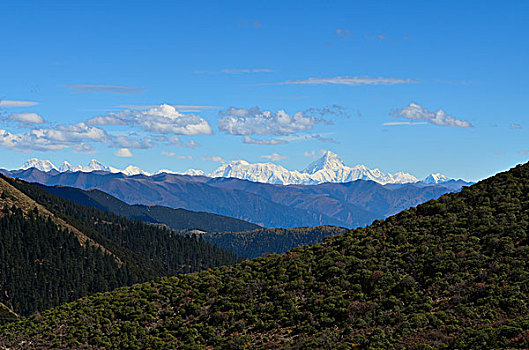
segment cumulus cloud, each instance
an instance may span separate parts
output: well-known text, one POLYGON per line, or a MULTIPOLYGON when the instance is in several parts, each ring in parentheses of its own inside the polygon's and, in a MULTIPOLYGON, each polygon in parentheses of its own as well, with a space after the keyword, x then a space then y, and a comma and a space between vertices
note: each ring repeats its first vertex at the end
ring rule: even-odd
POLYGON ((261 158, 263 158, 267 159, 271 161, 278 161, 283 160, 288 158, 288 157, 280 155, 277 153, 272 153, 274 154, 266 155, 261 155, 261 158))
POLYGON ((213 133, 212 128, 206 120, 195 114, 184 114, 178 111, 174 106, 164 104, 145 110, 137 110, 131 109, 118 112, 113 112, 103 116, 98 116, 88 120, 86 124, 93 125, 136 125, 145 131, 161 134, 192 135, 208 135, 213 133))
POLYGON ((38 114, 36 113, 23 112, 21 113, 11 113, 7 119, 11 121, 14 121, 22 123, 35 124, 42 124, 46 122, 44 118, 38 114))
POLYGON ((181 141, 177 135, 213 134, 212 129, 208 122, 196 114, 185 114, 178 111, 173 106, 161 105, 144 110, 125 110, 91 118, 85 122, 70 124, 62 124, 52 127, 42 127, 46 120, 36 113, 12 113, 6 120, 15 121, 23 124, 27 127, 31 124, 32 131, 23 133, 14 133, 4 130, 0 136, 0 145, 13 150, 30 151, 51 151, 65 149, 71 149, 81 152, 93 152, 93 143, 101 143, 113 148, 126 149, 145 149, 152 148, 155 142, 168 142, 189 148, 195 148, 200 145, 193 140, 181 141), (135 126, 150 135, 144 136, 133 133, 126 135, 109 132, 102 128, 110 125, 135 126))
POLYGON ((105 131, 96 127, 89 126, 84 123, 78 123, 67 125, 59 125, 54 128, 45 128, 35 129, 28 132, 15 134, 4 130, 0 130, 0 145, 9 149, 28 152, 33 151, 55 151, 69 148, 79 152, 91 152, 94 148, 87 142, 100 142, 105 143, 109 142, 110 137, 105 131))
POLYGON ((522 126, 520 124, 516 123, 511 123, 510 126, 511 129, 517 130, 522 128, 522 126))
POLYGON ((146 89, 127 86, 114 85, 98 84, 70 84, 64 86, 69 89, 75 93, 104 93, 127 94, 135 94, 143 92, 146 89))
POLYGON ((415 103, 410 103, 409 106, 400 109, 392 112, 392 116, 399 118, 399 117, 417 121, 424 120, 429 123, 436 125, 454 127, 474 127, 470 122, 465 120, 461 120, 449 115, 441 109, 435 112, 431 112, 427 109, 415 103))
POLYGON ((33 106, 38 104, 38 102, 29 101, 9 100, 0 100, 0 107, 10 108, 11 107, 28 107, 33 106))
POLYGON ((326 85, 330 84, 335 85, 347 85, 351 86, 370 85, 388 85, 403 84, 416 83, 419 81, 408 78, 393 78, 361 76, 338 76, 336 77, 331 77, 327 78, 321 77, 312 77, 300 80, 290 80, 274 84, 277 85, 289 85, 293 84, 308 85, 326 85))
POLYGON ((266 111, 261 111, 257 106, 249 109, 231 107, 226 111, 220 114, 224 115, 218 121, 218 126, 220 130, 229 134, 246 136, 253 135, 269 135, 280 136, 296 134, 301 131, 305 131, 312 130, 315 125, 321 123, 328 124, 332 122, 314 117, 314 116, 304 112, 299 112, 292 114, 288 114, 283 109, 276 112, 266 111))
POLYGON ((133 156, 131 152, 128 148, 123 148, 116 150, 114 154, 118 157, 131 157, 133 156))

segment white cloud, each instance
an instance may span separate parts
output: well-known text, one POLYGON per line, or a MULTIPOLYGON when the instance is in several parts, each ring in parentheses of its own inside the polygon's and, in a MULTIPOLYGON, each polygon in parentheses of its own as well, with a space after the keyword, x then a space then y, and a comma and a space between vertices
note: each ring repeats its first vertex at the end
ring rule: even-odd
POLYGON ((339 36, 343 39, 347 39, 351 34, 351 31, 347 29, 339 28, 335 31, 338 36, 339 36))
POLYGON ((196 148, 200 146, 201 145, 193 140, 189 140, 185 143, 185 147, 190 148, 196 148))
POLYGON ((280 155, 277 153, 272 153, 274 154, 266 155, 261 155, 261 157, 272 161, 278 161, 283 160, 288 158, 288 157, 280 155))
POLYGON ((146 89, 127 86, 114 85, 98 84, 70 84, 65 86, 75 93, 105 93, 128 94, 134 94, 139 93, 144 91, 146 89))
POLYGON ((330 122, 326 120, 317 118, 304 112, 298 112, 291 115, 282 110, 276 112, 266 111, 261 111, 257 106, 250 109, 236 108, 232 107, 222 113, 223 117, 219 119, 218 124, 219 129, 229 134, 246 136, 253 135, 274 135, 278 136, 295 134, 301 131, 305 131, 312 130, 315 125, 319 123, 329 124, 330 122))
POLYGON ((212 128, 206 120, 195 114, 184 114, 176 110, 172 105, 163 104, 146 110, 127 110, 119 112, 113 112, 106 115, 92 118, 86 122, 90 125, 136 125, 145 131, 160 134, 191 135, 208 135, 213 133, 212 128))
POLYGON ((226 162, 222 157, 218 156, 204 156, 200 159, 204 161, 208 161, 224 163, 226 162))
POLYGON ((355 86, 366 85, 389 85, 402 84, 417 83, 418 81, 408 78, 392 78, 361 76, 339 76, 335 77, 324 78, 316 77, 311 77, 306 79, 298 80, 291 80, 278 83, 274 83, 277 85, 288 85, 292 84, 311 85, 328 85, 326 84, 355 86))
POLYGON ((410 103, 409 106, 400 109, 391 113, 395 117, 402 117, 411 120, 424 120, 431 124, 443 126, 456 127, 474 127, 469 121, 457 119, 454 117, 449 115, 441 109, 435 112, 431 112, 427 109, 415 103, 410 103))
POLYGON ((45 123, 45 119, 43 117, 36 113, 23 112, 21 113, 11 113, 8 118, 8 120, 15 121, 22 123, 38 124, 42 124, 45 123))
POLYGON ((5 130, 0 130, 0 145, 9 149, 28 152, 31 151, 55 151, 69 148, 79 152, 89 152, 93 151, 93 147, 87 142, 102 142, 104 143, 109 141, 109 136, 104 130, 94 127, 90 127, 82 123, 67 125, 60 125, 54 128, 45 128, 35 129, 27 132, 16 134, 11 133, 5 130))
POLYGON ((126 125, 130 124, 130 121, 124 117, 117 115, 109 115, 105 116, 97 116, 89 119, 85 122, 89 125, 105 126, 112 125, 126 125))
POLYGON ((334 139, 330 137, 325 137, 321 135, 317 134, 313 134, 315 135, 309 135, 308 138, 311 138, 317 140, 321 142, 330 143, 334 144, 338 144, 339 142, 334 139))
POLYGON ((281 139, 277 139, 273 138, 269 139, 258 139, 248 136, 244 136, 243 143, 247 144, 264 145, 275 145, 286 144, 289 142, 288 141, 281 139))
MULTIPOLYGON (((183 104, 168 104, 176 109, 181 111, 188 110, 194 110, 215 109, 220 109, 217 106, 205 105, 183 104)), ((158 105, 119 105, 116 107, 121 108, 133 109, 142 110, 150 109, 160 106, 158 105)))
POLYGON ((173 157, 177 155, 174 152, 162 151, 161 154, 169 157, 173 157))
POLYGON ((8 100, 0 100, 0 107, 10 108, 11 107, 28 107, 33 106, 38 104, 38 102, 28 101, 8 100))
POLYGON ((511 129, 518 130, 522 128, 522 126, 520 124, 516 123, 511 123, 510 126, 511 129))
POLYGON ((404 125, 422 125, 429 124, 426 122, 386 122, 381 125, 387 126, 404 125))
POLYGON ((114 154, 118 157, 131 157, 133 156, 131 152, 128 148, 123 148, 116 150, 114 154))
POLYGON ((129 148, 136 149, 148 149, 154 146, 150 138, 136 139, 126 136, 119 135, 121 136, 112 136, 112 142, 111 142, 113 147, 129 148))
POLYGON ((174 152, 162 151, 161 154, 165 156, 170 157, 177 159, 187 159, 192 160, 193 158, 192 156, 188 155, 178 155, 174 152))

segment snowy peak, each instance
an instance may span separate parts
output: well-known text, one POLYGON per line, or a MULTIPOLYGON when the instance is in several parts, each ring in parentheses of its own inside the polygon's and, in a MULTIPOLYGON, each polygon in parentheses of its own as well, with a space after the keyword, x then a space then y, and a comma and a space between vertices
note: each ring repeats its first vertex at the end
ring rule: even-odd
POLYGON ((245 161, 235 161, 224 164, 208 175, 211 177, 233 177, 257 182, 279 184, 287 185, 292 184, 318 184, 328 182, 344 183, 361 179, 374 181, 382 184, 395 183, 412 183, 420 181, 410 174, 400 172, 395 174, 385 173, 378 169, 370 169, 363 165, 358 165, 352 168, 345 165, 342 159, 334 153, 327 151, 318 159, 311 163, 308 167, 301 171, 290 171, 281 166, 271 163, 258 163, 252 164, 245 161))
POLYGON ((292 172, 281 166, 271 163, 256 163, 252 164, 243 160, 229 162, 224 164, 208 175, 211 177, 230 177, 243 179, 258 182, 280 184, 286 184, 299 183, 300 172, 292 172))
POLYGON ((138 167, 130 165, 123 170, 107 166, 106 166, 96 159, 92 159, 87 166, 77 165, 73 165, 67 161, 64 161, 58 169, 51 161, 33 158, 25 162, 20 169, 24 170, 31 168, 36 168, 41 171, 48 172, 52 170, 56 170, 60 172, 85 172, 87 173, 95 171, 103 171, 115 173, 122 173, 129 176, 138 174, 149 175, 149 173, 144 171, 138 167))
POLYGON ((109 168, 105 166, 100 162, 95 159, 92 159, 86 168, 85 166, 83 170, 83 171, 87 172, 98 171, 109 171, 109 168))
POLYGON ((447 176, 443 175, 440 173, 432 173, 423 180, 422 182, 428 184, 437 184, 444 183, 451 180, 447 176))
POLYGON ((36 158, 32 158, 23 163, 22 167, 20 169, 24 170, 32 168, 36 168, 37 169, 44 172, 48 172, 52 170, 58 170, 56 166, 50 161, 48 160, 40 160, 36 158))
POLYGON ((151 174, 143 170, 136 166, 130 165, 125 168, 126 169, 119 171, 122 173, 128 176, 139 175, 141 174, 142 175, 150 176, 151 174))
POLYGON ((301 172, 304 173, 313 174, 321 170, 336 170, 344 167, 344 163, 340 157, 334 153, 330 151, 326 151, 322 156, 322 157, 313 162, 306 168, 301 172))
POLYGON ((123 170, 105 165, 95 159, 91 160, 87 166, 78 165, 74 166, 65 160, 58 168, 48 160, 30 159, 23 164, 22 169, 36 168, 44 172, 54 171, 65 172, 83 172, 104 171, 114 173, 122 173, 128 176, 141 175, 149 176, 163 173, 184 175, 235 178, 264 183, 288 185, 294 184, 305 185, 311 185, 330 182, 335 183, 344 183, 359 180, 370 180, 383 185, 388 184, 401 184, 421 182, 425 184, 441 184, 449 182, 451 179, 439 173, 433 173, 421 181, 412 175, 404 172, 387 173, 377 168, 371 169, 362 164, 351 167, 347 166, 339 156, 332 152, 327 151, 318 159, 314 161, 302 171, 290 170, 273 163, 250 163, 244 160, 237 160, 224 163, 212 172, 206 175, 203 171, 192 169, 182 173, 164 169, 159 170, 153 174, 149 173, 134 165, 129 165, 123 170))

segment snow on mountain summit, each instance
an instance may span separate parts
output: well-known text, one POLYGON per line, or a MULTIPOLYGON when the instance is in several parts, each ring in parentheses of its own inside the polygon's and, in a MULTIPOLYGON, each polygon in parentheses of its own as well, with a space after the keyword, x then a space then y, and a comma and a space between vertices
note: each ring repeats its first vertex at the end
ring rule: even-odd
POLYGON ((23 164, 20 169, 23 170, 34 168, 44 172, 48 172, 52 170, 58 170, 57 168, 51 161, 47 160, 40 160, 36 158, 32 158, 23 163, 23 164))
MULTIPOLYGON (((289 170, 280 165, 272 163, 253 163, 243 160, 237 160, 224 163, 212 172, 207 174, 200 170, 191 169, 183 173, 162 169, 152 174, 136 166, 130 165, 123 170, 105 165, 94 159, 86 166, 79 165, 75 166, 66 161, 58 168, 48 160, 30 159, 23 164, 22 169, 36 168, 45 172, 54 170, 61 172, 83 172, 104 171, 114 173, 122 173, 128 176, 138 175, 139 174, 149 176, 163 173, 170 174, 180 174, 184 175, 235 178, 264 183, 288 185, 292 184, 309 185, 331 182, 336 183, 344 183, 359 180, 370 180, 382 184, 402 184, 419 182, 417 178, 406 172, 388 173, 384 172, 377 168, 371 169, 362 164, 351 167, 347 166, 337 154, 327 151, 320 158, 315 160, 304 169, 300 171, 296 170, 289 170)), ((439 173, 435 173, 420 181, 427 184, 438 184, 448 182, 449 178, 439 173)))
POLYGON ((326 151, 322 156, 322 157, 313 162, 301 172, 304 173, 313 174, 319 171, 327 169, 330 170, 337 170, 344 167, 344 163, 340 157, 334 153, 330 151, 326 151))
POLYGON ((450 180, 448 177, 440 173, 433 173, 428 176, 421 182, 423 182, 427 184, 438 184, 446 182, 450 180))
POLYGON ((302 171, 290 171, 281 166, 271 163, 256 163, 252 164, 245 161, 235 161, 224 164, 208 175, 211 177, 233 177, 252 181, 287 185, 292 184, 316 184, 328 182, 334 182, 341 183, 353 181, 360 179, 367 180, 371 180, 382 184, 395 183, 412 183, 420 181, 410 174, 400 172, 395 174, 385 173, 377 169, 370 169, 363 165, 358 165, 352 168, 345 165, 342 159, 333 152, 327 151, 318 159, 313 162, 302 171))

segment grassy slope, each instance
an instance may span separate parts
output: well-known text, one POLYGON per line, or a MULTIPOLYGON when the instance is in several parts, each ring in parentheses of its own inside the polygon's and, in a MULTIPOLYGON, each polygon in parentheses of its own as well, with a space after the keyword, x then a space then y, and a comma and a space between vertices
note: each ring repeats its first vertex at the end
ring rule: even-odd
POLYGON ((84 346, 98 348, 175 348, 202 348, 207 345, 221 348, 260 347, 279 348, 290 347, 313 348, 427 348, 431 347, 462 348, 529 348, 529 165, 526 164, 479 183, 456 194, 449 194, 369 226, 327 239, 320 244, 295 249, 285 254, 256 259, 232 266, 160 280, 85 298, 0 329, 0 345, 12 345, 29 340, 41 346, 84 346))

